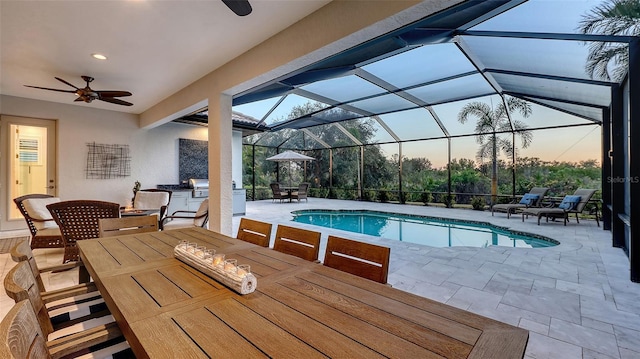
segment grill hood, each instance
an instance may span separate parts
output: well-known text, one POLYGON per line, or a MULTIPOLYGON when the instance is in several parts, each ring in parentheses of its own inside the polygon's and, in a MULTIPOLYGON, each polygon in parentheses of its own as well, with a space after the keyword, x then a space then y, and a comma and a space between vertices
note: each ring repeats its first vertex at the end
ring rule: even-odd
POLYGON ((189 182, 189 187, 193 189, 207 189, 209 188, 209 184, 208 179, 190 179, 189 182))

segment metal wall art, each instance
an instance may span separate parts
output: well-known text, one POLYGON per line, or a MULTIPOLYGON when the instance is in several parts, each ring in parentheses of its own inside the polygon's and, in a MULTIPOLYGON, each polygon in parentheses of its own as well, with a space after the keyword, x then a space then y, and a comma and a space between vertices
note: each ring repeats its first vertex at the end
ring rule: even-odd
POLYGON ((131 175, 131 159, 128 145, 108 144, 99 144, 95 143, 87 143, 88 153, 86 168, 86 179, 106 179, 128 177, 131 175))

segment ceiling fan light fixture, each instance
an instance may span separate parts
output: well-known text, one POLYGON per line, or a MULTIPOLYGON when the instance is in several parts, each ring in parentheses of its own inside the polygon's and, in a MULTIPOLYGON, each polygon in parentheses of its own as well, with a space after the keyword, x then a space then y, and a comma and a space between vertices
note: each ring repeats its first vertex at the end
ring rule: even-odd
POLYGON ((83 75, 82 78, 86 83, 86 87, 80 88, 59 77, 55 77, 55 79, 75 89, 76 90, 68 90, 35 86, 25 85, 27 87, 52 91, 67 93, 74 93, 77 97, 74 102, 82 101, 90 103, 94 100, 98 100, 115 104, 127 106, 132 106, 132 103, 116 98, 117 97, 123 97, 132 96, 132 93, 128 91, 123 91, 105 90, 103 91, 91 89, 89 85, 94 79, 93 77, 83 75))
POLYGON ((105 60, 108 58, 104 55, 99 53, 95 53, 91 54, 92 57, 99 60, 105 60))
POLYGON ((250 14, 252 12, 252 8, 248 0, 222 0, 223 3, 238 16, 246 16, 250 14))

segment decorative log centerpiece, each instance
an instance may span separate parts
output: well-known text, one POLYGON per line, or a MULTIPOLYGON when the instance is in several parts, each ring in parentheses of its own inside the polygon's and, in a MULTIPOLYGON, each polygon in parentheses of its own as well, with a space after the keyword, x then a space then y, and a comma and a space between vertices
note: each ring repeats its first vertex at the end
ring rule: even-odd
POLYGON ((177 259, 220 282, 240 294, 244 295, 254 292, 257 286, 257 279, 250 271, 250 266, 245 264, 238 265, 236 259, 225 259, 225 255, 218 253, 213 249, 209 249, 187 241, 181 241, 174 249, 174 254, 177 259))

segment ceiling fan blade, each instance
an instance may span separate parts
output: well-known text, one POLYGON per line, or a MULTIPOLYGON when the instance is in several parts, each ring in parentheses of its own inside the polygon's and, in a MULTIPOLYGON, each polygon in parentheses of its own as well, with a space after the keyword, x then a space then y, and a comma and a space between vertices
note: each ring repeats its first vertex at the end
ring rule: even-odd
POLYGON ((119 99, 108 97, 102 97, 97 99, 99 100, 111 103, 127 106, 132 106, 133 104, 119 99))
POLYGON ((95 93, 97 93, 99 97, 122 97, 131 96, 132 94, 131 92, 125 91, 95 91, 95 93))
POLYGON ((87 101, 85 97, 84 96, 80 96, 78 97, 73 101, 76 102, 89 102, 91 101, 87 101))
POLYGON ((252 12, 252 8, 248 0, 222 0, 223 3, 237 15, 240 16, 244 16, 248 15, 252 12))
POLYGON ((62 82, 78 90, 79 88, 72 84, 58 77, 54 77, 59 81, 62 82))
POLYGON ((23 86, 32 88, 41 89, 47 90, 60 92, 69 93, 74 93, 77 91, 71 90, 54 89, 52 88, 41 87, 26 85, 23 86))

